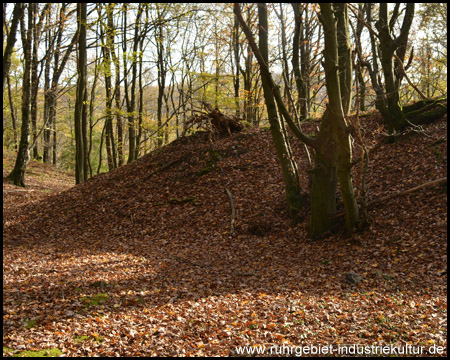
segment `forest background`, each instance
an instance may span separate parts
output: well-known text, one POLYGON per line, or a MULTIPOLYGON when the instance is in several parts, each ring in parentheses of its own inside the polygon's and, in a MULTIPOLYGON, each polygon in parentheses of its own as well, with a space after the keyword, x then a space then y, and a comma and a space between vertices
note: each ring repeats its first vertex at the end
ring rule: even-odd
MULTIPOLYGON (((248 44, 235 16, 231 4, 171 4, 88 4, 86 22, 86 96, 87 123, 83 124, 86 150, 86 178, 110 170, 158 148, 182 135, 184 124, 207 103, 229 114, 234 114, 254 126, 268 125, 260 72, 254 53, 248 44)), ((11 29, 17 30, 17 41, 11 54, 10 70, 3 77, 3 145, 9 149, 18 149, 22 126, 24 77, 29 76, 30 157, 66 169, 74 169, 76 148, 75 111, 79 49, 76 5, 70 3, 25 5, 4 3, 3 8, 3 50, 11 29), (25 73, 26 57, 29 70, 25 73), (23 16, 13 18, 19 11, 23 16)), ((317 15, 319 11, 317 4, 303 4, 296 8, 289 4, 271 4, 269 8, 269 63, 273 76, 288 104, 290 93, 300 120, 321 117, 327 101, 322 53, 324 42, 322 26, 317 15), (301 82, 296 81, 295 68, 301 72, 301 82), (296 65, 293 47, 299 55, 296 65), (295 10, 300 24, 296 29, 295 10), (299 38, 296 46, 293 35, 299 38)), ((443 97, 447 91, 447 4, 417 4, 404 56, 404 63, 410 79, 427 98, 443 97)), ((361 43, 361 60, 355 54, 356 74, 359 80, 359 109, 363 111, 374 109, 376 97, 366 62, 373 68, 377 66, 370 39, 370 25, 375 23, 379 5, 367 3, 349 6, 352 43, 361 43), (368 19, 370 9, 373 19, 368 19)), ((257 4, 245 4, 242 11, 247 24, 256 37, 258 29, 257 4)), ((421 98, 408 81, 402 80, 399 93, 403 105, 421 98)), ((389 10, 393 20, 392 29, 394 35, 400 30, 405 10, 391 5, 389 10)), ((351 112, 356 111, 357 97, 353 97, 351 112)), ((384 74, 378 72, 381 82, 384 74)))

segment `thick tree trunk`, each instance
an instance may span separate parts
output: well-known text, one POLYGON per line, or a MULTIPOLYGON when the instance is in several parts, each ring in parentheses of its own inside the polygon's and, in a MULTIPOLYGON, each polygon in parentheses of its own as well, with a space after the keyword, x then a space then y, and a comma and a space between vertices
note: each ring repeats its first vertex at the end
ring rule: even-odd
POLYGON ((310 237, 314 238, 323 235, 332 225, 335 210, 331 203, 336 196, 336 186, 332 194, 337 179, 339 180, 346 217, 346 229, 351 231, 359 219, 359 211, 354 193, 351 177, 351 148, 344 113, 345 109, 344 105, 349 106, 351 93, 347 88, 341 96, 340 83, 347 87, 349 82, 348 78, 351 74, 351 62, 345 61, 340 70, 338 56, 344 59, 347 55, 348 32, 342 29, 339 38, 336 23, 343 22, 342 27, 348 27, 348 20, 345 16, 346 10, 344 4, 344 9, 336 12, 336 16, 341 17, 335 20, 331 4, 327 3, 320 3, 321 10, 320 19, 323 25, 325 38, 324 65, 329 103, 323 117, 316 150, 316 158, 311 195, 312 209, 309 230, 310 237), (337 74, 339 68, 342 78, 337 74), (345 53, 340 54, 338 48, 345 53))
POLYGON ((338 182, 337 170, 338 162, 338 155, 336 147, 336 142, 333 138, 332 122, 330 110, 328 106, 322 118, 320 130, 317 140, 317 144, 315 156, 311 190, 310 191, 311 213, 308 230, 309 235, 311 239, 318 238, 331 229, 333 225, 334 215, 336 212, 336 194, 338 182))
POLYGON ((389 22, 388 19, 388 3, 380 3, 379 18, 375 25, 379 32, 380 46, 380 58, 385 79, 386 107, 382 113, 383 118, 387 129, 390 134, 403 130, 407 125, 407 123, 402 110, 402 106, 400 102, 399 92, 400 80, 403 75, 398 78, 394 71, 394 64, 393 57, 396 51, 400 53, 400 58, 404 57, 409 32, 412 22, 414 14, 414 3, 407 3, 404 17, 400 33, 398 37, 393 38, 391 34, 395 21, 398 16, 398 7, 396 12, 395 10, 389 22))

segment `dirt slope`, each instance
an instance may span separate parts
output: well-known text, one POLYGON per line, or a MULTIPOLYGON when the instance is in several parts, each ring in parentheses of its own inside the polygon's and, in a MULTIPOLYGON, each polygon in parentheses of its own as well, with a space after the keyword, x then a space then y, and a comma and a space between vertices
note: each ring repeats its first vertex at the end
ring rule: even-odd
MULTIPOLYGON (((200 134, 176 141, 158 152, 60 193, 17 207, 4 193, 3 294, 3 344, 14 350, 57 347, 68 355, 233 355, 237 345, 378 344, 447 345, 446 289, 447 243, 447 187, 435 186, 376 205, 368 211, 373 225, 367 230, 349 237, 340 231, 325 239, 311 243, 306 234, 308 214, 306 209, 301 224, 292 225, 286 217, 282 179, 269 131, 252 129, 217 141, 212 145, 200 134), (236 212, 235 234, 230 236, 230 204, 224 186, 232 192, 236 212), (345 282, 345 273, 357 272, 363 279, 357 286, 345 282)), ((394 144, 384 145, 371 154, 368 183, 370 200, 446 176, 447 164, 446 118, 424 128, 425 134, 409 133, 394 144)), ((364 123, 364 137, 369 147, 379 140, 377 117, 368 117, 364 123)), ((294 143, 304 189, 308 186, 305 157, 302 146, 294 143)))

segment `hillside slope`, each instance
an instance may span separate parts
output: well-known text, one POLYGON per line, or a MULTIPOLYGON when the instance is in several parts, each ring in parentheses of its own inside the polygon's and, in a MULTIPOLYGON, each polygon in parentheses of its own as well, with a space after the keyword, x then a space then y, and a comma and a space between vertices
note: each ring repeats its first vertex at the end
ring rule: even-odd
MULTIPOLYGON (((232 355, 236 345, 376 344, 447 345, 446 276, 441 276, 447 265, 447 187, 435 186, 392 199, 369 209, 371 228, 348 237, 341 231, 312 243, 307 236, 308 209, 304 211, 302 223, 292 226, 286 215, 282 177, 269 131, 251 129, 228 138, 218 139, 212 146, 201 133, 179 140, 131 164, 101 175, 61 193, 15 208, 13 202, 4 203, 3 273, 4 345, 12 349, 58 347, 68 355, 232 355), (232 193, 236 211, 235 234, 230 236, 231 210, 225 187, 232 193), (361 274, 362 280, 357 286, 347 283, 344 276, 350 272, 361 274)), ((395 143, 384 145, 372 153, 368 177, 369 201, 447 176, 447 117, 424 128, 424 133, 410 132, 395 143)), ((379 140, 377 117, 372 115, 364 121, 364 137, 369 147, 379 140)), ((304 189, 308 187, 307 169, 303 147, 294 141, 294 147, 304 189)))

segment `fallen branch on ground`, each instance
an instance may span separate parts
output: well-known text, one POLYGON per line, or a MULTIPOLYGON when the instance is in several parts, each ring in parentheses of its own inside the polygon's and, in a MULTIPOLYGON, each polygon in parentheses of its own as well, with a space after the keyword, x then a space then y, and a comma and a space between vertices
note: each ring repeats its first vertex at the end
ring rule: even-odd
POLYGON ((403 196, 421 189, 429 187, 435 185, 443 183, 447 181, 447 177, 437 179, 420 185, 399 193, 395 193, 379 198, 373 201, 368 204, 369 207, 387 200, 398 197, 403 196))
POLYGON ((230 235, 233 235, 234 233, 235 214, 235 209, 232 195, 230 191, 229 191, 227 187, 225 187, 225 190, 229 198, 231 210, 231 220, 230 231, 230 235))

